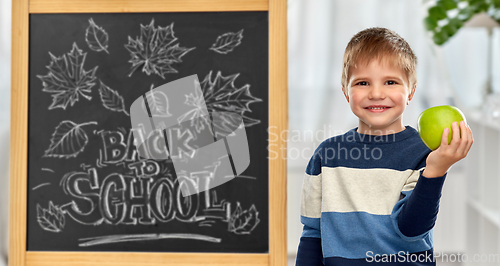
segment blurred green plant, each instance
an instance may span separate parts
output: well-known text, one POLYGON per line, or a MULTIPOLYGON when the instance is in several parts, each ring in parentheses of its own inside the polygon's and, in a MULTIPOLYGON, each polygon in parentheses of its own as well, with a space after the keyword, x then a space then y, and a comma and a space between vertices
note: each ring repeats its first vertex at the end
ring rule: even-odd
POLYGON ((498 22, 500 22, 500 0, 433 0, 426 3, 432 3, 427 10, 427 16, 424 20, 424 26, 432 35, 432 39, 435 44, 440 46, 446 42, 470 19, 476 14, 483 12, 485 12, 493 19, 498 22))

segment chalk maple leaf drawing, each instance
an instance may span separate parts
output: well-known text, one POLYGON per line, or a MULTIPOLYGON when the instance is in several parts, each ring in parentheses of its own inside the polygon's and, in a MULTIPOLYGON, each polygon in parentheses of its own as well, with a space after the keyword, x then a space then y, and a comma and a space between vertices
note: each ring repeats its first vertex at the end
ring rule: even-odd
POLYGON ((173 23, 165 27, 158 26, 157 29, 154 25, 154 19, 152 19, 150 24, 146 26, 141 24, 141 35, 134 40, 128 35, 128 43, 124 46, 130 53, 132 58, 128 62, 132 63, 132 69, 129 75, 129 77, 133 74, 136 69, 142 66, 142 71, 148 75, 152 74, 156 74, 164 78, 166 73, 177 73, 178 71, 172 67, 173 63, 182 63, 181 57, 196 47, 188 48, 180 47, 179 43, 175 43, 178 39, 174 36, 173 23))
POLYGON ((58 125, 53 133, 50 146, 45 152, 44 157, 54 157, 65 158, 76 157, 85 147, 88 142, 88 138, 85 132, 81 127, 86 125, 95 124, 96 126, 97 122, 90 122, 79 124, 73 122, 68 120, 64 120, 58 125))
POLYGON ((193 122, 198 133, 204 129, 204 124, 210 128, 210 122, 203 113, 203 104, 204 102, 209 113, 215 112, 224 112, 217 118, 224 123, 213 123, 217 129, 215 134, 224 132, 224 136, 233 131, 239 126, 242 118, 245 126, 248 127, 254 125, 259 124, 260 120, 254 119, 246 116, 246 112, 251 112, 249 105, 254 102, 260 102, 262 100, 253 96, 250 91, 250 85, 247 84, 240 88, 235 87, 234 83, 239 73, 224 77, 221 72, 217 72, 215 79, 212 81, 212 70, 200 84, 203 95, 199 94, 193 95, 192 93, 186 96, 186 104, 196 108, 179 117, 178 122, 189 120, 193 122), (241 118, 230 114, 231 113, 237 113, 241 118))
POLYGON ((37 220, 40 226, 45 230, 53 232, 61 232, 64 227, 65 223, 65 219, 64 214, 59 207, 55 206, 50 200, 48 209, 44 209, 37 203, 37 220))
POLYGON ((46 76, 38 75, 36 76, 43 82, 43 91, 52 94, 53 101, 49 108, 49 109, 59 108, 66 109, 69 103, 72 107, 75 102, 79 100, 80 95, 88 100, 91 100, 92 96, 86 95, 91 92, 91 88, 95 85, 95 73, 98 67, 97 66, 86 72, 83 67, 87 53, 83 53, 74 42, 71 52, 66 55, 58 57, 49 52, 52 62, 46 67, 50 70, 46 76))
POLYGON ((108 45, 109 36, 108 34, 103 28, 98 26, 93 20, 91 17, 89 20, 89 25, 86 30, 85 39, 90 49, 97 52, 104 51, 109 54, 108 49, 107 51, 108 45))
POLYGON ((239 201, 235 210, 231 216, 228 223, 228 231, 237 234, 250 234, 255 228, 259 224, 260 220, 258 217, 258 213, 254 204, 253 203, 249 210, 245 210, 243 211, 241 207, 239 201))
POLYGON ((217 37, 216 42, 209 49, 222 54, 226 54, 232 51, 237 46, 241 44, 241 41, 243 37, 243 29, 238 32, 234 33, 233 32, 229 32, 217 37))

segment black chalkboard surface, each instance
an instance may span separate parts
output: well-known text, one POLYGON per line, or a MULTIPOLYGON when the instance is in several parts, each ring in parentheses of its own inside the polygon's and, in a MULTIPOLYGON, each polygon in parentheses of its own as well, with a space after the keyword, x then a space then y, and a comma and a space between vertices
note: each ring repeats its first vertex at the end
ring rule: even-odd
MULTIPOLYGON (((268 12, 218 12, 188 13, 148 13, 30 14, 29 65, 28 185, 27 251, 126 251, 262 253, 269 252, 268 163, 268 36, 268 12), (138 156, 131 131, 130 106, 134 100, 160 85, 191 75, 197 75, 202 89, 217 91, 220 97, 205 99, 207 108, 232 111, 237 110, 243 119, 249 144, 250 164, 243 173, 227 183, 188 197, 178 197, 179 184, 171 160, 148 160, 138 156)), ((159 112, 168 112, 168 102, 159 100, 159 112)))

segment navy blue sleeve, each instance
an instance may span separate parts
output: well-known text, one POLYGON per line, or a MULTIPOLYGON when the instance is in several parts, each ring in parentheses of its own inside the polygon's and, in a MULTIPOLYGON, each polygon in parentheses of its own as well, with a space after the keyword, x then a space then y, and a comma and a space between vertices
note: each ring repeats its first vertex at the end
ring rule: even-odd
POLYGON ((295 266, 323 266, 323 259, 321 243, 321 239, 319 238, 305 237, 301 237, 300 240, 297 255, 296 262, 295 266))
POLYGON ((442 189, 446 175, 435 178, 427 178, 422 175, 423 170, 422 170, 414 189, 405 203, 402 207, 402 209, 398 216, 398 226, 401 233, 408 237, 413 237, 425 233, 434 227, 439 208, 439 203, 442 189))

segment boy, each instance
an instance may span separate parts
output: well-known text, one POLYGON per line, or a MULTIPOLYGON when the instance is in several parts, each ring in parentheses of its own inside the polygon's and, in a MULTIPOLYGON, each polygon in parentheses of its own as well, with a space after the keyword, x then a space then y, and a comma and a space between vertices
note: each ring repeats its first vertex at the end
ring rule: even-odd
POLYGON ((313 265, 371 265, 382 261, 384 265, 434 265, 432 230, 437 216, 442 187, 448 170, 452 165, 466 156, 473 142, 471 129, 464 122, 452 124, 452 142, 448 144, 449 129, 443 132, 441 146, 433 152, 425 146, 414 128, 403 125, 402 114, 414 95, 416 87, 416 69, 417 59, 407 42, 393 31, 382 28, 370 28, 357 33, 347 45, 343 59, 342 90, 352 111, 359 119, 359 126, 344 134, 327 139, 319 145, 307 166, 303 185, 301 209, 301 221, 304 227, 298 250, 296 266, 313 265))

